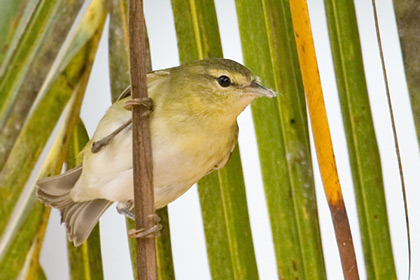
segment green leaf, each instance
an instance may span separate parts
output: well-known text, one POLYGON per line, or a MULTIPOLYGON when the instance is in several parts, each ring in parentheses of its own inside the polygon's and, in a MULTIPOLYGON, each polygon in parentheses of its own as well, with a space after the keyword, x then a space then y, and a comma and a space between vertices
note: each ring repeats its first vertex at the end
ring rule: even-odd
MULTIPOLYGON (((26 276, 26 280, 30 280, 35 279, 33 280, 45 279, 45 275, 41 266, 40 261, 40 257, 43 243, 46 232, 50 214, 50 209, 45 209, 42 214, 42 216, 38 226, 36 234, 34 238, 33 247, 28 257, 30 256, 29 260, 25 260, 29 262, 29 268, 26 276)), ((59 157, 58 160, 59 164, 62 164, 63 157, 59 157)))
POLYGON ((13 232, 16 233, 8 239, 3 236, 0 245, 0 271, 1 279, 16 279, 24 263, 28 253, 32 246, 32 242, 38 231, 45 208, 40 202, 36 201, 34 190, 31 194, 31 198, 26 203, 21 215, 17 218, 20 220, 13 222, 18 224, 13 232))
POLYGON ((129 61, 129 44, 128 21, 128 0, 110 0, 111 4, 110 14, 109 37, 109 67, 111 87, 112 102, 115 102, 120 95, 130 84, 129 61))
MULTIPOLYGON (((6 233, 2 237, 0 244, 0 275, 5 278, 0 279, 16 279, 25 263, 29 259, 33 260, 34 248, 37 234, 45 226, 43 223, 43 218, 47 211, 44 205, 37 201, 35 194, 35 189, 34 186, 25 197, 24 202, 21 206, 17 215, 13 221, 11 221, 6 233)), ((47 159, 46 167, 40 172, 40 176, 44 176, 41 174, 57 174, 57 170, 61 170, 57 166, 61 167, 62 160, 60 164, 59 151, 60 146, 55 145, 58 147, 52 149, 50 153, 50 160, 47 159)))
POLYGON ((18 44, 11 55, 9 61, 6 61, 4 72, 1 72, 0 83, 0 115, 4 115, 8 106, 7 105, 14 100, 16 89, 23 81, 23 77, 27 72, 39 48, 42 41, 46 34, 46 30, 57 12, 60 1, 56 0, 40 0, 34 11, 34 12, 27 25, 18 44))
POLYGON ((406 77, 410 98, 416 130, 417 137, 420 145, 420 64, 420 58, 418 50, 418 46, 420 45, 420 37, 417 35, 420 34, 420 20, 418 16, 418 1, 414 0, 393 0, 397 20, 398 30, 402 51, 406 77))
POLYGON ((309 144, 304 94, 288 1, 260 0, 262 1, 236 0, 236 4, 245 65, 261 77, 264 85, 274 88, 280 95, 275 100, 259 99, 251 106, 257 139, 263 178, 276 255, 279 278, 284 279, 326 279, 319 228, 309 144))
POLYGON ((325 4, 329 31, 338 89, 352 171, 354 187, 355 189, 366 270, 368 279, 396 279, 396 274, 391 243, 380 159, 370 107, 368 93, 364 71, 363 61, 355 11, 353 0, 338 1, 334 0, 326 0, 325 4))
POLYGON ((102 263, 102 259, 100 241, 100 237, 99 224, 97 224, 89 236, 88 240, 78 247, 74 247, 72 243, 68 242, 67 246, 69 259, 70 269, 70 279, 99 279, 104 279, 102 263))
MULTIPOLYGON (((207 246, 208 258, 213 279, 258 279, 258 273, 252 240, 242 170, 240 159, 239 149, 237 146, 228 164, 221 170, 205 177, 199 181, 198 186, 207 246)), ((180 59, 182 63, 212 57, 223 57, 215 10, 213 1, 195 0, 197 1, 172 0, 172 5, 175 21, 180 59)))
MULTIPOLYGON (((33 276, 34 272, 38 270, 39 263, 38 262, 43 240, 45 233, 49 215, 49 209, 45 209, 44 205, 37 201, 35 193, 35 185, 31 185, 29 190, 21 198, 21 202, 15 210, 15 214, 13 219, 9 221, 7 229, 3 234, 0 240, 0 275, 6 279, 16 279, 22 269, 25 262, 30 258, 29 271, 28 273, 33 276)), ((76 107, 76 110, 67 110, 66 119, 59 133, 54 142, 37 178, 46 177, 60 173, 66 155, 62 152, 68 148, 68 140, 73 130, 71 126, 72 120, 78 116, 77 106, 80 108, 80 103, 77 103, 75 98, 73 98, 72 107, 76 107)))
POLYGON ((30 19, 39 2, 36 0, 10 0, 2 2, 2 9, 0 9, 0 77, 3 72, 7 63, 7 58, 9 58, 14 51, 23 33, 27 27, 30 19))
POLYGON ((160 224, 162 225, 162 229, 160 232, 160 236, 158 236, 156 240, 157 252, 157 258, 158 280, 174 280, 175 276, 172 255, 172 251, 170 235, 169 220, 168 213, 168 209, 169 208, 165 207, 157 210, 157 215, 161 218, 160 224))
POLYGON ((102 0, 95 0, 76 31, 76 35, 71 42, 63 61, 59 67, 61 71, 56 74, 42 93, 36 107, 23 128, 16 142, 0 175, 0 199, 4 202, 0 206, 0 215, 2 219, 0 222, 0 233, 3 233, 9 217, 24 186, 38 158, 66 104, 72 95, 85 86, 89 75, 104 24, 107 12, 106 7, 106 1, 102 0))
MULTIPOLYGON (((83 0, 65 0, 58 4, 58 8, 51 16, 49 23, 45 28, 43 37, 39 41, 39 47, 36 49, 31 49, 34 54, 29 54, 33 57, 31 61, 22 62, 22 67, 15 73, 20 81, 14 89, 7 92, 13 100, 8 102, 0 118, 0 143, 2 143, 0 150, 0 169, 2 168, 21 129, 29 113, 35 99, 36 98, 51 67, 83 3, 83 0)), ((25 45, 19 45, 17 51, 19 52, 19 48, 28 47, 25 45)), ((15 58, 18 59, 19 54, 17 52, 15 58)), ((38 20, 45 20, 41 16, 38 20)), ((11 79, 6 82, 11 83, 11 79)))

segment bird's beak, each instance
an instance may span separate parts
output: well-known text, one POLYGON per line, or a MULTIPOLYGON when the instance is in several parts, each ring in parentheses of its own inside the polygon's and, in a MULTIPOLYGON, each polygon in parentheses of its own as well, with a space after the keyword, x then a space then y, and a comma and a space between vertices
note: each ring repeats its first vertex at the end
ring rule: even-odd
POLYGON ((256 97, 267 97, 271 98, 276 96, 276 92, 270 89, 268 89, 262 86, 256 81, 252 81, 250 85, 245 88, 246 92, 246 94, 258 96, 256 97))

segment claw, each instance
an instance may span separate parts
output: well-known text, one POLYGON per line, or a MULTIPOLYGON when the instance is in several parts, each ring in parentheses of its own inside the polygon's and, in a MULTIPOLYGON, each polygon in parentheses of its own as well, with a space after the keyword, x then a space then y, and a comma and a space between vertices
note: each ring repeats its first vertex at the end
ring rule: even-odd
POLYGON ((132 238, 149 238, 156 237, 160 235, 160 230, 162 229, 162 225, 160 224, 155 224, 155 225, 148 229, 130 229, 128 232, 129 237, 132 238))
POLYGON ((143 106, 146 110, 144 114, 144 116, 148 116, 152 113, 153 109, 153 103, 151 98, 137 98, 133 99, 130 99, 125 102, 124 107, 126 110, 130 110, 130 112, 133 108, 133 106, 143 106))
POLYGON ((128 236, 131 238, 151 238, 156 237, 160 235, 160 229, 161 231, 163 225, 159 224, 160 220, 160 218, 157 214, 153 214, 148 216, 148 218, 152 219, 154 223, 154 224, 151 228, 147 229, 141 228, 143 229, 130 229, 128 232, 128 236))

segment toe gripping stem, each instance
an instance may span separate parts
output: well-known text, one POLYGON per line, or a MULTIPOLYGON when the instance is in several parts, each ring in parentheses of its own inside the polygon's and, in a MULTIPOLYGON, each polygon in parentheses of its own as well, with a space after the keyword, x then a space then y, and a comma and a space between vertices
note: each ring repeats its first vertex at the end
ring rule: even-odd
POLYGON ((159 216, 157 214, 153 214, 148 216, 148 218, 152 220, 154 224, 153 226, 147 229, 141 228, 143 229, 130 229, 128 232, 128 236, 131 238, 152 238, 156 237, 160 235, 160 229, 161 231, 163 225, 159 224, 160 220, 159 216))
POLYGON ((148 116, 152 113, 153 109, 153 103, 151 98, 147 97, 142 97, 144 98, 134 98, 130 99, 125 102, 124 107, 127 110, 132 110, 134 106, 143 106, 146 110, 143 115, 144 117, 148 116))

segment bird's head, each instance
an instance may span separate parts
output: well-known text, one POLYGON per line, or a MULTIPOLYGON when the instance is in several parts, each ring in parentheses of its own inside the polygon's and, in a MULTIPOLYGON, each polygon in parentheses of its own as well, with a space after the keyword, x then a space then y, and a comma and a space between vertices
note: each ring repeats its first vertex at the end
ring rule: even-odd
POLYGON ((258 77, 254 75, 244 66, 232 60, 217 58, 203 60, 197 61, 179 66, 171 69, 171 89, 176 91, 184 100, 188 100, 190 108, 198 113, 205 112, 210 112, 216 114, 228 114, 237 117, 254 98, 263 97, 275 97, 275 92, 262 86, 258 77))

